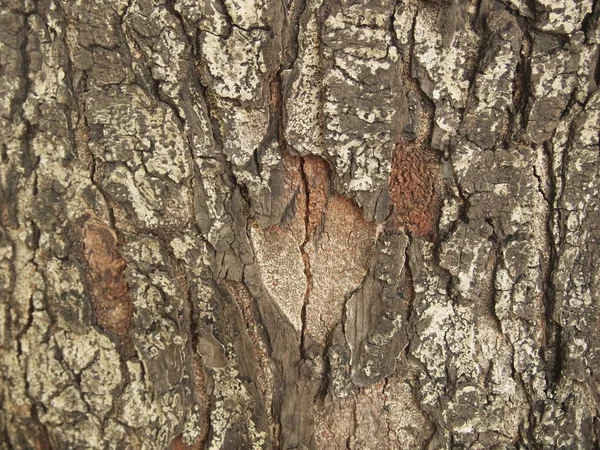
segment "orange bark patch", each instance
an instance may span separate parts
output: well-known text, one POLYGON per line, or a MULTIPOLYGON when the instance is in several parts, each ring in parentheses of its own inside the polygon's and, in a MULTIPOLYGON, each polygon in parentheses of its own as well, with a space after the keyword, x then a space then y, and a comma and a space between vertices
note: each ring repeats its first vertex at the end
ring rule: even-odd
POLYGON ((301 157, 283 153, 283 164, 286 176, 284 182, 285 195, 290 201, 295 195, 295 207, 294 222, 302 223, 301 227, 308 238, 314 237, 317 231, 322 225, 327 208, 329 185, 329 170, 327 162, 319 156, 311 155, 301 157))
POLYGON ((368 255, 376 240, 377 229, 376 224, 365 219, 359 207, 351 200, 339 195, 333 195, 327 204, 321 237, 306 248, 306 255, 310 259, 311 279, 313 288, 309 294, 306 313, 306 332, 318 342, 324 344, 330 332, 342 319, 346 294, 359 286, 368 269, 368 255))
POLYGON ((88 277, 91 286, 92 304, 97 321, 100 327, 118 337, 122 344, 129 343, 128 333, 132 318, 133 310, 128 288, 123 275, 123 271, 126 265, 117 248, 118 241, 115 232, 107 226, 101 223, 87 221, 84 227, 84 254, 88 264, 88 277))
POLYGON ((285 224, 254 231, 252 237, 257 253, 257 258, 265 286, 282 310, 301 334, 303 349, 305 336, 310 336, 312 342, 324 345, 329 332, 341 320, 346 293, 358 287, 368 268, 368 255, 376 240, 377 230, 376 224, 366 220, 360 208, 353 201, 333 192, 330 186, 330 170, 326 160, 316 155, 301 157, 283 153, 284 183, 283 194, 286 203, 293 204, 293 214, 285 224))
POLYGON ((179 435, 172 440, 169 446, 169 450, 189 450, 189 446, 183 442, 183 439, 181 435, 179 435))
POLYGON ((439 181, 439 166, 435 161, 432 153, 427 153, 418 147, 399 143, 396 147, 392 160, 392 164, 389 185, 393 208, 392 219, 395 225, 405 227, 414 235, 424 237, 434 232, 439 206, 439 202, 436 192, 436 186, 439 181))
POLYGON ((167 450, 199 450, 203 448, 203 445, 198 442, 191 444, 186 444, 184 440, 182 435, 177 435, 171 442, 167 450))
POLYGON ((306 187, 308 198, 307 204, 308 208, 308 213, 306 221, 306 233, 309 238, 315 235, 317 231, 322 224, 327 206, 327 189, 329 177, 328 167, 326 161, 322 158, 315 156, 302 157, 302 169, 304 174, 306 187))
POLYGON ((341 240, 345 241, 351 248, 347 249, 350 253, 356 255, 360 254, 366 257, 366 254, 373 245, 376 238, 377 230, 376 222, 367 221, 364 217, 362 212, 355 202, 340 195, 335 195, 331 199, 326 212, 326 218, 328 223, 326 230, 331 234, 338 233, 341 240))
POLYGON ((208 440, 210 419, 210 399, 207 390, 207 381, 202 366, 202 358, 195 350, 194 355, 193 368, 196 398, 197 404, 199 408, 200 422, 200 433, 196 441, 193 445, 188 447, 194 450, 199 450, 203 448, 207 440, 208 440))

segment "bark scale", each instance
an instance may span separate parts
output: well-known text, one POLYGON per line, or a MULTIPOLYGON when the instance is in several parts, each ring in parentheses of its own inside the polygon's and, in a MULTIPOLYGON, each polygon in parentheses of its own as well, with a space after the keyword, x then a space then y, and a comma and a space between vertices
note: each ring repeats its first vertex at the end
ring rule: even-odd
POLYGON ((0 17, 0 449, 127 448, 135 449, 266 448, 299 449, 513 449, 590 449, 599 447, 600 317, 599 239, 600 5, 593 0, 293 0, 282 2, 259 0, 1 0, 0 17))

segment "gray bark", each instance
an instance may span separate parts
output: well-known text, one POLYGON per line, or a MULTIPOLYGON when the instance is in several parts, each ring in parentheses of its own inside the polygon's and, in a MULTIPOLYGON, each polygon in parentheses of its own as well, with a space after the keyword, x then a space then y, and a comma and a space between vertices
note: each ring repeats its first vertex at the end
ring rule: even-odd
POLYGON ((596 0, 96 0, 0 0, 0 449, 463 449, 591 449, 599 446, 600 320, 600 141, 600 6, 596 0))

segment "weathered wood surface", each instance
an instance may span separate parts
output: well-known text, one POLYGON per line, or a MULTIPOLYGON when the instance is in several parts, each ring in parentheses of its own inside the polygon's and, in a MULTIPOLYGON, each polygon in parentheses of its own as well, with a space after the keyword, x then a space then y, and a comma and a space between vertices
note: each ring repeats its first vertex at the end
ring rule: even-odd
POLYGON ((591 0, 298 0, 282 1, 252 0, 1 0, 0 15, 0 449, 12 449, 451 449, 591 449, 599 446, 600 319, 600 180, 599 3, 591 0))

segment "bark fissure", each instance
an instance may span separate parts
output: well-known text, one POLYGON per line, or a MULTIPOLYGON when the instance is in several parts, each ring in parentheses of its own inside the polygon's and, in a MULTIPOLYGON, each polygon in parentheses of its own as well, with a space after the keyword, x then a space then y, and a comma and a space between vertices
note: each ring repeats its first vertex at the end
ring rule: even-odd
POLYGON ((314 238, 311 232, 310 226, 311 204, 310 200, 311 190, 307 176, 304 167, 304 158, 300 157, 299 162, 304 194, 304 206, 305 210, 304 217, 304 239, 299 248, 301 253, 304 266, 304 272, 306 279, 306 288, 304 294, 301 315, 302 327, 300 333, 301 354, 304 358, 306 348, 305 345, 307 318, 307 309, 310 299, 311 292, 313 288, 313 280, 311 270, 311 266, 310 257, 306 249, 306 247, 310 240, 314 238))
POLYGON ((282 3, 259 0, 139 1, 14 0, 0 7, 0 231, 0 399, 0 448, 143 448, 148 450, 216 448, 361 449, 534 447, 588 449, 598 447, 599 286, 596 279, 598 230, 600 79, 598 0, 576 2, 468 0, 464 2, 294 0, 282 3))

